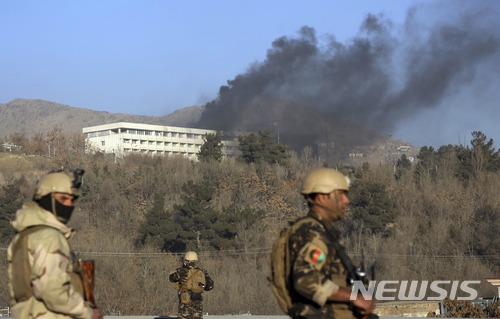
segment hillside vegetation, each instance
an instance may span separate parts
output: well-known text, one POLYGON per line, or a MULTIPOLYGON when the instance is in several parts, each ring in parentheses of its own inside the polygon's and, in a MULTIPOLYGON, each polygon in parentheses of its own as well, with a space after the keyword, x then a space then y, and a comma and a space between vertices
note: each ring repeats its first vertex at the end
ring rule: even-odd
MULTIPOLYGON (((106 315, 163 315, 176 313, 177 297, 173 285, 168 282, 168 274, 181 264, 180 254, 190 248, 199 252, 201 264, 215 281, 215 289, 205 294, 204 311, 214 315, 243 313, 277 315, 281 313, 267 282, 270 248, 279 228, 285 227, 291 221, 307 213, 307 207, 299 193, 300 183, 308 170, 328 164, 317 162, 306 149, 301 155, 290 151, 290 157, 277 164, 232 160, 193 162, 181 157, 154 157, 131 155, 116 163, 108 161, 101 154, 85 157, 68 155, 62 163, 67 167, 81 166, 86 170, 81 195, 70 223, 78 232, 70 243, 81 258, 96 260, 96 301, 106 315)), ((368 259, 377 258, 376 280, 482 280, 478 296, 491 297, 497 290, 483 279, 497 276, 499 270, 500 240, 498 234, 500 223, 500 158, 491 141, 479 132, 474 132, 471 145, 450 145, 439 148, 422 147, 417 164, 412 164, 403 156, 396 166, 363 164, 353 171, 355 182, 349 194, 351 201, 346 220, 338 223, 348 252, 359 263, 362 251, 368 259)), ((13 234, 7 220, 12 220, 22 201, 29 200, 38 176, 61 166, 61 158, 19 155, 9 156, 0 152, 0 232, 3 250, 7 247, 13 234)), ((0 276, 0 307, 8 305, 6 262, 3 253, 1 266, 4 276, 0 276)), ((334 166, 348 174, 348 169, 338 162, 334 166)))

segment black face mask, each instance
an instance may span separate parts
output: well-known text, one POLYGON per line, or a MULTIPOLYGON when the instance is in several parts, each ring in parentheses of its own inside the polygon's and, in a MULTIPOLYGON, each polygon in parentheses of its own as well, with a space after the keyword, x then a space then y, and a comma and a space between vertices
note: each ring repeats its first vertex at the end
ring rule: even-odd
POLYGON ((56 200, 51 194, 50 194, 43 197, 37 202, 39 206, 48 211, 54 214, 59 221, 65 224, 68 222, 71 216, 75 206, 67 206, 63 205, 56 200))

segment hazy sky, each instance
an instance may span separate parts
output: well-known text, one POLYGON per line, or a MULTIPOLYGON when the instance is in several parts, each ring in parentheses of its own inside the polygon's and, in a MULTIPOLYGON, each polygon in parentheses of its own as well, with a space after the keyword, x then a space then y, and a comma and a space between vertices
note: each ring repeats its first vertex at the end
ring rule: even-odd
MULTIPOLYGON (((203 105, 217 97, 220 86, 242 74, 246 74, 257 64, 265 65, 273 42, 280 37, 299 38, 298 32, 305 26, 315 30, 318 46, 334 43, 349 47, 360 34, 362 25, 366 26, 367 16, 378 17, 389 30, 389 38, 397 49, 391 50, 390 61, 384 68, 388 91, 405 91, 396 97, 380 99, 376 103, 410 103, 412 107, 384 109, 398 115, 379 122, 380 117, 374 116, 370 125, 383 133, 412 142, 415 146, 453 144, 465 138, 469 141, 471 131, 480 130, 495 140, 495 146, 500 145, 500 62, 495 33, 500 33, 497 22, 500 18, 500 1, 427 1, 407 0, 303 1, 79 1, 28 1, 0 0, 0 103, 6 103, 16 98, 41 99, 92 110, 147 115, 164 115, 186 106, 203 105), (425 66, 434 70, 460 67, 459 71, 450 75, 445 81, 436 81, 442 88, 436 98, 410 100, 413 84, 403 89, 405 83, 413 83, 408 75, 409 60, 419 56, 426 43, 432 43, 434 29, 447 23, 475 31, 460 38, 462 42, 456 48, 470 53, 462 59, 457 50, 450 50, 449 56, 456 59, 452 64, 445 57, 425 66)), ((435 87, 436 74, 426 80, 426 73, 418 77, 418 85, 425 84, 435 87)), ((449 47, 437 45, 433 50, 425 50, 428 57, 447 51, 449 47)), ((351 112, 349 119, 356 121, 356 114, 351 112)), ((379 35, 372 36, 371 42, 379 35)))

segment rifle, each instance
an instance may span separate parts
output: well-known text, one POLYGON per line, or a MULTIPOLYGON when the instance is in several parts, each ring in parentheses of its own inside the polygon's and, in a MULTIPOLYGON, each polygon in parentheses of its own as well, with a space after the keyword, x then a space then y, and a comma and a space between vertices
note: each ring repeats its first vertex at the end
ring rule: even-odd
POLYGON ((92 308, 97 308, 96 303, 94 299, 93 293, 95 277, 94 276, 94 260, 79 260, 80 268, 81 268, 80 277, 81 277, 84 294, 84 300, 88 302, 92 308))
MULTIPOLYGON (((333 245, 342 263, 346 269, 348 273, 348 282, 352 285, 356 281, 362 281, 366 285, 368 284, 368 280, 367 275, 372 271, 372 279, 374 279, 374 270, 375 258, 365 272, 364 267, 364 253, 363 253, 361 265, 359 268, 356 268, 342 246, 341 246, 339 241, 334 235, 334 231, 333 227, 329 224, 323 223, 327 231, 325 232, 327 236, 333 245)), ((365 315, 361 314, 361 309, 356 307, 350 302, 349 306, 352 310, 355 317, 362 319, 378 319, 378 316, 372 313, 365 315)))

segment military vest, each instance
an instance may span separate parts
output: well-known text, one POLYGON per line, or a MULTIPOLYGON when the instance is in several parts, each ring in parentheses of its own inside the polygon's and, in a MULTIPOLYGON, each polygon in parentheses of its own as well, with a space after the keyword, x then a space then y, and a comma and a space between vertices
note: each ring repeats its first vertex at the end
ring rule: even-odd
MULTIPOLYGON (((17 303, 25 301, 29 299, 34 295, 31 283, 31 266, 29 262, 28 241, 28 235, 45 228, 51 228, 48 226, 41 225, 37 226, 31 227, 20 232, 17 240, 13 247, 12 254, 12 287, 15 299, 17 303)), ((80 268, 78 264, 75 260, 72 260, 73 268, 73 272, 69 273, 70 279, 70 284, 74 287, 75 291, 79 293, 83 296, 83 285, 80 276, 80 268)))
MULTIPOLYGON (((329 262, 323 267, 327 267, 327 276, 331 281, 340 287, 349 290, 353 287, 348 283, 347 278, 348 277, 347 270, 341 260, 335 248, 326 232, 331 232, 334 236, 338 238, 338 234, 335 233, 331 226, 327 225, 327 222, 321 221, 312 216, 309 215, 302 219, 313 224, 318 224, 322 225, 322 230, 319 234, 327 247, 329 256, 329 262)), ((352 311, 350 303, 336 302, 327 302, 324 308, 328 308, 333 314, 334 318, 341 319, 356 319, 352 311)), ((342 247, 343 247, 343 242, 339 239, 337 239, 342 247)), ((295 231, 297 231, 299 227, 296 228, 295 231)), ((293 257, 296 258, 297 254, 293 257)), ((308 307, 314 308, 309 305, 308 307)))
POLYGON ((188 291, 196 293, 202 293, 206 285, 205 273, 201 269, 197 268, 189 268, 188 275, 186 280, 181 284, 178 282, 175 283, 175 288, 179 291, 184 292, 188 291))

